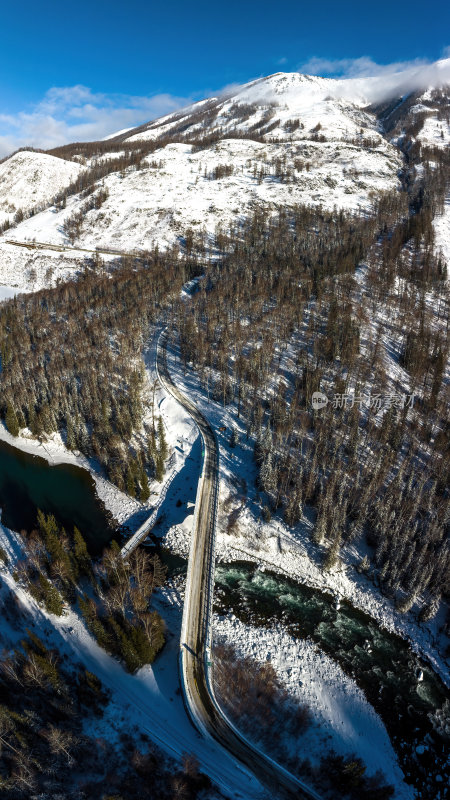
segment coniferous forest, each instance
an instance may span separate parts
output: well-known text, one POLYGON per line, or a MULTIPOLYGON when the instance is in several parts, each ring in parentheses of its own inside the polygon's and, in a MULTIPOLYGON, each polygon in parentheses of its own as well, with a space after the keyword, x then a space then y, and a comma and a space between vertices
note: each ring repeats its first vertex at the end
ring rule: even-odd
MULTIPOLYGON (((161 478, 161 464, 152 442, 138 453, 129 446, 133 431, 141 427, 143 374, 141 352, 150 328, 165 308, 180 337, 183 360, 192 362, 215 398, 225 405, 234 399, 254 441, 263 505, 295 526, 307 505, 316 509, 314 540, 328 549, 323 566, 330 569, 337 563, 341 546, 363 536, 373 548, 373 559, 383 590, 394 597, 400 611, 407 611, 420 595, 424 620, 435 613, 441 595, 448 592, 450 551, 446 534, 448 469, 448 406, 443 377, 448 351, 448 303, 445 297, 446 266, 434 251, 433 216, 443 203, 448 165, 442 152, 440 182, 426 169, 420 185, 409 186, 406 172, 404 192, 383 194, 375 204, 373 213, 358 216, 304 207, 271 215, 257 207, 251 219, 228 230, 218 228, 213 243, 186 230, 182 258, 174 251, 124 258, 107 273, 91 262, 81 279, 8 302, 0 311, 2 413, 11 434, 27 426, 36 437, 61 430, 68 447, 96 457, 114 484, 144 499, 148 491, 148 476, 161 478), (319 389, 331 398, 351 394, 362 399, 375 395, 397 397, 386 409, 362 403, 312 412, 311 395, 319 389), (201 289, 189 304, 177 300, 183 282, 202 273, 201 289), (402 372, 389 375, 383 355, 387 340, 396 341, 395 361, 402 372), (291 367, 282 366, 288 356, 291 367)), ((364 558, 360 570, 367 571, 371 562, 364 558)))
POLYGON ((144 474, 155 475, 158 457, 151 444, 141 452, 132 454, 128 446, 133 430, 140 428, 142 419, 143 366, 140 358, 143 345, 147 340, 150 326, 190 276, 190 269, 172 254, 161 255, 157 253, 136 262, 127 259, 111 272, 96 272, 95 264, 80 278, 56 288, 17 298, 0 309, 2 413, 9 431, 15 436, 25 426, 37 437, 61 430, 68 448, 96 458, 116 485, 134 495, 136 484, 140 493, 148 491, 144 474))
POLYGON ((177 326, 180 332, 182 357, 196 366, 205 385, 223 405, 236 400, 238 412, 246 421, 248 437, 254 437, 262 504, 269 513, 280 512, 289 525, 296 525, 308 505, 316 510, 313 540, 327 548, 323 566, 329 570, 338 563, 341 546, 362 538, 371 545, 373 556, 361 559, 361 572, 374 568, 383 591, 394 599, 399 610, 405 613, 421 597, 421 618, 428 619, 435 614, 441 597, 449 592, 450 558, 448 531, 449 438, 448 391, 443 378, 449 351, 449 314, 445 263, 433 252, 433 216, 442 205, 449 175, 446 157, 441 154, 441 181, 425 171, 422 184, 401 193, 384 195, 371 216, 356 217, 303 208, 269 217, 259 209, 242 228, 218 232, 215 243, 217 260, 209 269, 191 307, 179 302, 177 326), (363 400, 359 403, 341 402, 316 412, 311 407, 312 393, 319 390, 331 398, 349 395, 363 400), (384 354, 387 346, 395 348, 393 362, 401 369, 388 370, 384 354))

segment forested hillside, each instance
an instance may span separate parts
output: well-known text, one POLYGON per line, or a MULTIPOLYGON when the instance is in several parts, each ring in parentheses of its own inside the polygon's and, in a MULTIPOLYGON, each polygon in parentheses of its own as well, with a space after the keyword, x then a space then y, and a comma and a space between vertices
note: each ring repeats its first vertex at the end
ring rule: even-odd
POLYGON ((362 537, 371 545, 371 557, 362 559, 360 570, 375 566, 384 591, 395 598, 399 610, 406 611, 420 597, 423 620, 435 615, 442 593, 449 594, 450 551, 447 532, 449 467, 448 410, 448 330, 449 313, 445 262, 435 253, 433 218, 443 205, 448 178, 448 156, 404 142, 410 165, 404 179, 406 191, 381 197, 374 214, 357 217, 303 208, 269 217, 259 210, 242 227, 221 231, 213 243, 220 260, 209 268, 191 307, 180 302, 178 323, 184 360, 197 366, 204 384, 223 405, 233 401, 247 423, 247 436, 255 436, 255 458, 259 466, 259 485, 265 514, 282 513, 287 524, 295 526, 308 506, 315 509, 314 540, 326 545, 325 568, 335 567, 342 547, 362 537), (313 392, 321 390, 330 401, 326 407, 315 411, 310 404, 313 392), (419 156, 425 163, 421 180, 413 178, 419 156), (428 163, 439 159, 439 174, 428 163))
POLYGON ((158 456, 154 430, 142 450, 130 450, 129 444, 133 431, 141 429, 143 374, 141 351, 149 333, 149 327, 158 317, 162 310, 179 292, 184 281, 191 276, 190 268, 173 253, 155 254, 134 261, 125 259, 113 272, 96 269, 95 261, 79 279, 64 284, 56 288, 17 298, 0 308, 0 348, 2 368, 0 378, 2 393, 1 412, 9 431, 15 436, 26 426, 36 438, 62 430, 68 450, 78 449, 87 456, 95 456, 112 481, 132 494, 149 495, 146 474, 154 475, 158 456))

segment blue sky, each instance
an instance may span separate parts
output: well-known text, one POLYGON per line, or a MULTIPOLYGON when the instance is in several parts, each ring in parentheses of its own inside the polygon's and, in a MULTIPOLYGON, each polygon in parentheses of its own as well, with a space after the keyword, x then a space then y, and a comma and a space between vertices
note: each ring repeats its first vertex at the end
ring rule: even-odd
POLYGON ((2 4, 2 41, 0 51, 0 155, 17 144, 27 143, 45 147, 70 138, 94 138, 144 121, 212 93, 229 84, 243 82, 277 71, 314 71, 320 74, 368 74, 379 66, 414 60, 433 61, 448 53, 450 17, 446 2, 431 0, 425 4, 416 0, 367 4, 338 0, 270 2, 250 0, 219 2, 172 2, 97 0, 58 3, 48 0, 24 0, 17 4, 2 4))

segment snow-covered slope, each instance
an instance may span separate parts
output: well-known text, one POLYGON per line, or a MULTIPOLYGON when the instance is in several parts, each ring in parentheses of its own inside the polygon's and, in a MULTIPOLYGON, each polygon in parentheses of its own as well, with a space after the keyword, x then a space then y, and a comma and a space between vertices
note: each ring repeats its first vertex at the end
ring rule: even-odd
POLYGON ((179 111, 141 127, 138 131, 125 137, 123 141, 135 141, 161 138, 175 131, 203 134, 207 128, 209 132, 220 129, 224 134, 257 132, 267 140, 275 137, 288 140, 308 139, 318 124, 320 132, 332 140, 349 138, 358 135, 363 127, 378 135, 378 126, 372 115, 363 111, 361 107, 366 102, 358 88, 354 100, 345 99, 346 82, 295 73, 277 73, 268 77, 254 81, 222 96, 197 103, 183 111, 179 111))
MULTIPOLYGON (((155 241, 164 246, 170 244, 189 227, 213 232, 218 224, 227 225, 240 217, 248 215, 257 202, 273 212, 280 206, 309 203, 353 209, 370 207, 372 193, 394 188, 397 184, 397 174, 401 161, 396 151, 388 146, 378 150, 366 150, 355 146, 313 142, 268 144, 242 139, 226 139, 207 149, 193 153, 192 145, 179 143, 168 144, 147 159, 143 169, 111 174, 103 180, 110 195, 99 210, 93 209, 86 214, 78 244, 83 247, 112 247, 126 251, 136 248, 150 248, 155 241), (232 169, 232 174, 214 180, 215 169, 232 169), (277 170, 286 171, 286 179, 277 176, 277 170)), ((8 233, 8 239, 29 240, 34 239, 59 244, 65 243, 62 227, 64 219, 78 209, 83 200, 74 197, 62 211, 51 210, 30 218, 8 233)))
POLYGON ((419 141, 424 144, 441 148, 448 148, 450 141, 450 123, 448 118, 444 119, 439 119, 439 116, 431 115, 425 119, 423 127, 418 136, 419 141))
POLYGON ((126 251, 174 244, 187 228, 212 234, 218 225, 226 227, 251 213, 257 204, 271 212, 300 203, 357 211, 370 209, 379 194, 399 187, 404 158, 398 146, 402 135, 402 125, 426 118, 416 136, 445 148, 449 135, 445 111, 449 107, 445 88, 422 87, 421 91, 398 97, 389 95, 383 105, 368 107, 368 101, 380 91, 380 79, 335 80, 292 73, 278 73, 235 88, 134 129, 121 131, 104 142, 63 155, 75 160, 67 161, 36 153, 19 153, 0 166, 0 212, 17 208, 17 203, 32 205, 50 198, 84 168, 100 168, 108 158, 124 161, 96 184, 110 192, 102 207, 84 211, 85 197, 69 196, 66 209, 47 208, 8 231, 0 240, 0 282, 26 290, 33 275, 33 289, 67 275, 87 254, 31 253, 5 243, 9 239, 68 245, 62 229, 66 218, 82 210, 83 224, 75 245, 85 248, 111 248, 126 251), (140 163, 140 169, 125 160, 142 145, 144 155, 154 148, 140 163), (1 182, 5 171, 10 176, 8 185, 1 182))
MULTIPOLYGON (((96 166, 109 157, 124 157, 127 147, 154 142, 157 148, 141 164, 140 170, 131 166, 108 175, 100 183, 108 189, 109 195, 102 207, 86 212, 77 245, 88 248, 109 247, 125 251, 151 247, 155 241, 164 247, 174 242, 188 227, 213 233, 218 225, 226 226, 250 213, 257 203, 272 213, 278 208, 304 203, 355 210, 368 209, 379 192, 396 189, 402 160, 397 148, 385 140, 375 115, 365 112, 354 103, 340 98, 335 85, 339 82, 301 75, 280 73, 250 83, 220 97, 202 101, 133 131, 121 132, 111 139, 111 154, 103 148, 84 159, 89 166, 96 166)), ((42 262, 43 256, 5 244, 5 240, 33 240, 62 245, 67 244, 62 227, 65 219, 80 210, 85 199, 75 196, 69 198, 65 209, 49 208, 13 228, 0 240, 3 268, 0 281, 24 289, 29 285, 30 275, 36 276, 33 286, 44 285, 48 270, 42 262)), ((68 273, 63 266, 67 257, 48 252, 44 258, 52 267, 52 280, 68 273)), ((59 159, 54 169, 67 184, 65 169, 80 170, 80 164, 59 159)))
POLYGON ((445 149, 450 145, 450 118, 449 114, 450 98, 450 86, 434 89, 428 89, 424 92, 415 96, 415 102, 408 110, 400 124, 403 123, 405 129, 408 130, 408 124, 417 125, 418 131, 413 130, 412 137, 418 141, 423 147, 445 149))
POLYGON ((11 219, 19 209, 26 211, 42 204, 48 204, 52 197, 71 183, 77 176, 81 169, 80 165, 70 161, 66 161, 47 154, 31 151, 19 151, 0 164, 0 224, 7 219, 11 219))
MULTIPOLYGON (((408 151, 412 147, 420 146, 419 162, 416 166, 416 178, 422 177, 425 161, 432 170, 437 171, 437 177, 442 179, 441 170, 449 169, 445 165, 450 143, 450 84, 448 81, 408 94, 398 100, 372 107, 385 130, 387 138, 393 143, 400 145, 408 151)), ((450 198, 447 194, 443 208, 439 208, 433 222, 435 233, 435 251, 443 257, 447 264, 450 264, 450 198)), ((441 72, 450 73, 450 58, 437 63, 441 72)))

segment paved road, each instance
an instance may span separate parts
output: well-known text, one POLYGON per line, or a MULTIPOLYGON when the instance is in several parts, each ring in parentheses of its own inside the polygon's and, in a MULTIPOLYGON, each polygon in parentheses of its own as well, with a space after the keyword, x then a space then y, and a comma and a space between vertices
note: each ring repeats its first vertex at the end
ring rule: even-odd
POLYGON ((8 240, 4 240, 4 243, 19 247, 36 250, 43 250, 47 249, 59 252, 71 251, 78 252, 84 252, 101 255, 102 254, 137 257, 139 255, 138 251, 127 252, 115 249, 93 248, 85 248, 60 244, 60 245, 52 243, 38 242, 34 240, 30 241, 8 240))
POLYGON ((216 513, 218 490, 218 448, 214 432, 207 420, 190 399, 184 396, 175 385, 167 368, 166 349, 168 334, 166 328, 159 337, 157 351, 157 368, 161 383, 189 413, 194 419, 200 431, 204 448, 203 472, 198 488, 184 605, 180 660, 181 678, 188 710, 195 724, 204 734, 212 736, 253 773, 258 780, 278 796, 321 799, 319 795, 250 744, 226 718, 216 702, 211 685, 208 662, 210 655, 210 644, 214 575, 214 548, 216 513))

